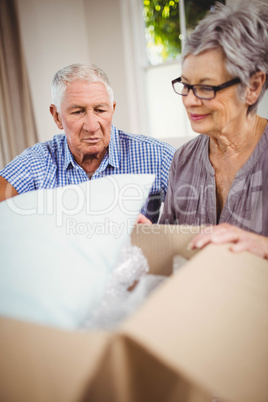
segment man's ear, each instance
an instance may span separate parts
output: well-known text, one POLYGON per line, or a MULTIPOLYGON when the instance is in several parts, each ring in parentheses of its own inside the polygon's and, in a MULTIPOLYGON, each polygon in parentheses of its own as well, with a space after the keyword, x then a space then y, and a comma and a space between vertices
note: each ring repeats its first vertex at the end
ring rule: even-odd
POLYGON ((246 101, 249 105, 253 105, 257 100, 259 97, 264 84, 266 80, 266 75, 263 71, 259 71, 255 73, 254 73, 250 79, 250 81, 249 85, 246 90, 246 101))
POLYGON ((63 128, 63 127, 60 114, 59 114, 55 105, 53 104, 51 104, 50 107, 50 112, 58 128, 62 130, 63 128))
POLYGON ((113 114, 116 108, 116 102, 113 102, 113 114))

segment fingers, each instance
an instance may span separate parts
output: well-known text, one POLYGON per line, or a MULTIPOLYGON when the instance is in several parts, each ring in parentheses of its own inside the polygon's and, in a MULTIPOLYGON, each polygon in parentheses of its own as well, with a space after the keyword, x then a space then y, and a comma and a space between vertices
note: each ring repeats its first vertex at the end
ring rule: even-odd
POLYGON ((236 229, 231 229, 229 230, 224 228, 220 231, 215 230, 211 237, 211 242, 218 244, 232 242, 238 242, 240 239, 240 235, 239 231, 235 228, 236 229))
POLYGON ((142 214, 139 214, 136 222, 138 224, 152 224, 152 222, 142 214))
POLYGON ((236 241, 238 238, 238 234, 236 228, 228 224, 223 224, 216 226, 208 226, 202 229, 202 233, 195 236, 191 241, 188 247, 190 249, 200 249, 210 243, 214 243, 219 244, 223 243, 236 241))
POLYGON ((197 249, 201 249, 210 243, 219 244, 229 243, 233 243, 230 248, 231 252, 239 253, 245 251, 247 251, 264 258, 268 259, 268 238, 263 236, 258 235, 254 233, 249 232, 228 224, 224 223, 216 226, 210 226, 206 227, 203 231, 192 239, 188 246, 189 250, 197 249))
POLYGON ((262 258, 267 259, 268 259, 268 238, 266 237, 257 235, 252 233, 248 233, 246 232, 245 236, 242 237, 241 240, 231 246, 230 249, 232 252, 239 253, 245 251, 251 252, 252 253, 262 258))
POLYGON ((211 237, 210 235, 206 235, 202 234, 204 235, 198 235, 194 237, 188 245, 187 249, 190 250, 197 249, 201 249, 211 242, 211 237))

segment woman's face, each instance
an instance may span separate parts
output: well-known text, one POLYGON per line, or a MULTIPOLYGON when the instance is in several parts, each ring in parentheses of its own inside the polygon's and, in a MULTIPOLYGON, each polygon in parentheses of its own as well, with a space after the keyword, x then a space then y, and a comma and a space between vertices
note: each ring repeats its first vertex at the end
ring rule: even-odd
MULTIPOLYGON (((192 128, 196 132, 213 136, 221 135, 229 132, 238 130, 241 126, 241 119, 246 119, 247 110, 248 106, 239 99, 236 85, 223 89, 216 93, 216 98, 209 100, 198 99, 191 89, 187 96, 182 97, 192 128)), ((187 84, 194 85, 196 84, 217 86, 237 77, 232 77, 225 68, 225 60, 223 52, 219 49, 214 49, 203 52, 198 55, 188 55, 184 61, 182 68, 182 82, 187 84)))

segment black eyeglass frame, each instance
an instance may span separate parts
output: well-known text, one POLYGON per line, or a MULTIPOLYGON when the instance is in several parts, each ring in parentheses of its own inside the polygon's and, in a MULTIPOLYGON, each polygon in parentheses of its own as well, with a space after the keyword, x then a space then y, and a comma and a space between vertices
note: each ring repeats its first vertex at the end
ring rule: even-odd
POLYGON ((171 81, 173 89, 174 90, 176 94, 178 94, 182 96, 186 96, 188 95, 190 90, 192 90, 194 94, 198 99, 209 100, 213 99, 216 97, 216 93, 221 90, 226 88, 237 84, 241 82, 240 78, 235 78, 222 84, 217 86, 206 85, 202 85, 196 84, 198 85, 192 85, 184 83, 183 83, 188 90, 187 94, 181 94, 176 91, 174 86, 176 82, 180 82, 182 83, 181 77, 178 77, 178 78, 171 81), (214 92, 214 96, 208 98, 206 97, 201 97, 197 95, 196 96, 195 88, 198 87, 202 87, 211 88, 214 92))

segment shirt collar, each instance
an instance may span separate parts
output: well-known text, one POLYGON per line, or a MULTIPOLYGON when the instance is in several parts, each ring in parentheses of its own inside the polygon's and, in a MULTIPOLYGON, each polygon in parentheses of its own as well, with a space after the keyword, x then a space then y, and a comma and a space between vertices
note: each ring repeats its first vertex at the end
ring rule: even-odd
POLYGON ((109 156, 108 163, 112 166, 116 168, 118 168, 119 167, 120 159, 119 137, 119 134, 117 128, 113 125, 112 124, 111 132, 111 136, 109 146, 109 156))
MULTIPOLYGON (((113 125, 112 124, 111 131, 111 132, 108 155, 108 163, 112 166, 116 168, 120 167, 119 166, 120 160, 119 135, 117 128, 113 125)), ((66 136, 65 137, 65 143, 64 147, 65 157, 65 162, 64 169, 65 167, 66 171, 70 164, 74 167, 78 165, 77 164, 69 148, 66 136)))
POLYGON ((64 166, 65 170, 67 170, 70 164, 74 167, 77 165, 71 152, 69 148, 66 136, 65 135, 65 140, 64 149, 65 159, 64 166))

